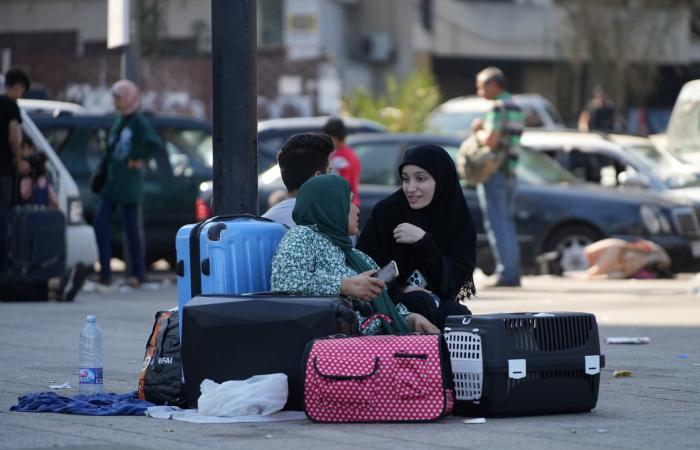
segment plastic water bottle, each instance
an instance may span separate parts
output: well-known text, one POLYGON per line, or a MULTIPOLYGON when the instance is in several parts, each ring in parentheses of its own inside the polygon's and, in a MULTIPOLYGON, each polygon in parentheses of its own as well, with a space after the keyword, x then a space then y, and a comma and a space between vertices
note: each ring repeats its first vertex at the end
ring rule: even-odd
POLYGON ((82 394, 94 394, 103 392, 103 361, 102 338, 102 331, 97 324, 95 315, 88 315, 83 329, 80 334, 79 363, 79 392, 82 394))

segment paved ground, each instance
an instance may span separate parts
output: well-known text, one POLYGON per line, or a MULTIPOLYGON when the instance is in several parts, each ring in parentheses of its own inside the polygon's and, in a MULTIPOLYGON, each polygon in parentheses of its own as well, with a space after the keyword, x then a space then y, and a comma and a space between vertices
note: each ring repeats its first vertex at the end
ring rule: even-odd
MULTIPOLYGON (((0 304, 0 449, 71 447, 83 449, 166 448, 170 450, 200 447, 224 448, 303 449, 407 449, 440 448, 503 449, 512 448, 573 449, 608 448, 632 449, 653 448, 700 448, 700 296, 688 294, 693 280, 609 281, 587 281, 541 277, 526 278, 523 289, 484 290, 470 305, 474 312, 572 310, 595 312, 601 327, 601 341, 610 336, 649 336, 651 345, 627 346, 601 345, 608 361, 602 375, 598 407, 588 414, 492 419, 481 425, 465 425, 459 417, 428 424, 320 425, 305 421, 268 424, 201 425, 139 417, 90 417, 55 414, 11 413, 9 408, 21 394, 46 390, 49 383, 67 381, 77 387, 78 336, 86 314, 95 313, 105 335, 105 384, 108 391, 125 392, 135 390, 146 340, 156 311, 176 304, 175 285, 164 285, 158 290, 83 294, 72 304, 40 303, 0 304), (612 378, 614 369, 632 370, 632 378, 612 378)), ((72 396, 74 389, 60 392, 72 396)))

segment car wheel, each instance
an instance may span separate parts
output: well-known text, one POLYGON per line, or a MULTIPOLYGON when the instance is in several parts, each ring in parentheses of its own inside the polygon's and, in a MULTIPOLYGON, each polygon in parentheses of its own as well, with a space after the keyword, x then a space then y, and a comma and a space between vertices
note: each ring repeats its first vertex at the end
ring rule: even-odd
POLYGON ((549 273, 560 275, 564 272, 569 271, 578 271, 585 270, 590 266, 584 251, 586 246, 603 238, 601 234, 591 227, 583 225, 568 225, 556 231, 547 239, 545 247, 545 252, 551 252, 556 255, 551 261, 549 265, 549 273))

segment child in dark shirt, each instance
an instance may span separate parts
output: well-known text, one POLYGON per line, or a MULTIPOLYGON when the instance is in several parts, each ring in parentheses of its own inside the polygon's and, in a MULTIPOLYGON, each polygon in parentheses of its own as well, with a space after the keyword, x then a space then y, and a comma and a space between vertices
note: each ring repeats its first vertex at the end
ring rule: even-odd
POLYGON ((31 153, 24 158, 30 163, 31 169, 30 174, 25 176, 20 179, 20 203, 27 204, 43 205, 53 208, 58 208, 58 197, 53 187, 46 177, 46 167, 47 157, 45 153, 41 152, 34 153, 32 144, 27 142, 22 147, 31 147, 31 150, 25 150, 31 153))

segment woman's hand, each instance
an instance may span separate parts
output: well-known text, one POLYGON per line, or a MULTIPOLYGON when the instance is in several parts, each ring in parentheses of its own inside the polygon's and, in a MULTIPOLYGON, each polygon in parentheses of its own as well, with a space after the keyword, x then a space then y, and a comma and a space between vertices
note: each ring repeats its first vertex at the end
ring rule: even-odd
POLYGON ((416 226, 409 223, 400 223, 393 231, 393 235, 397 243, 408 244, 412 244, 418 241, 423 238, 425 234, 424 230, 416 226))
POLYGON ((411 292, 420 291, 425 292, 432 295, 432 291, 430 291, 421 287, 410 284, 401 292, 405 293, 409 293, 411 292))
POLYGON ((371 270, 359 274, 355 276, 347 278, 341 280, 341 287, 340 292, 342 295, 351 296, 366 301, 370 301, 377 297, 385 287, 384 281, 378 278, 370 276, 376 272, 375 270, 371 270))
POLYGON ((439 333, 440 331, 436 326, 431 323, 428 319, 421 315, 416 313, 411 313, 408 317, 408 321, 409 325, 413 330, 417 332, 430 333, 439 333))

